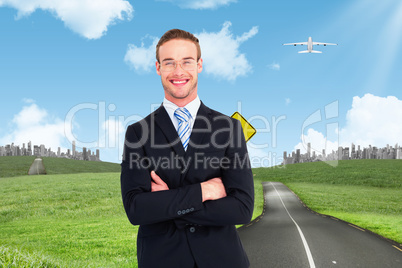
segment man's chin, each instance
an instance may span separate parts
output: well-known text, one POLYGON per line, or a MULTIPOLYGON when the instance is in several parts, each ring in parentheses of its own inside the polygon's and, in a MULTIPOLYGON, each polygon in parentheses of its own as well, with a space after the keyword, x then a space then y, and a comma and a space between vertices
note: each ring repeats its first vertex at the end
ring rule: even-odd
POLYGON ((184 99, 188 97, 189 97, 190 93, 191 92, 184 92, 180 94, 180 93, 173 92, 169 90, 166 90, 167 92, 172 98, 177 99, 184 99))

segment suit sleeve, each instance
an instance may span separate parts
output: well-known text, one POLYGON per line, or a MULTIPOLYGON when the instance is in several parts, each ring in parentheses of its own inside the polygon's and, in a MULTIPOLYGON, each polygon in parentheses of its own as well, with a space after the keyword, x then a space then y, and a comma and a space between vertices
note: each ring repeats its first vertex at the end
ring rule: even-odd
POLYGON ((188 223, 200 225, 210 225, 214 226, 244 224, 248 223, 251 219, 254 206, 254 183, 248 154, 246 144, 241 126, 239 122, 235 119, 234 130, 231 137, 234 145, 229 145, 226 151, 226 157, 231 161, 227 168, 222 168, 222 180, 226 189, 227 197, 221 199, 203 202, 203 209, 187 215, 178 221, 187 221, 188 223), (235 145, 240 144, 240 146, 235 145))
POLYGON ((141 145, 141 141, 135 131, 133 124, 127 129, 121 168, 121 187, 123 203, 128 218, 132 224, 139 225, 156 223, 182 217, 188 213, 194 212, 203 208, 202 201, 202 197, 200 184, 189 185, 180 188, 163 191, 151 192, 151 180, 150 171, 144 161, 133 163, 132 156, 134 155, 136 159, 145 159, 144 147, 141 145))

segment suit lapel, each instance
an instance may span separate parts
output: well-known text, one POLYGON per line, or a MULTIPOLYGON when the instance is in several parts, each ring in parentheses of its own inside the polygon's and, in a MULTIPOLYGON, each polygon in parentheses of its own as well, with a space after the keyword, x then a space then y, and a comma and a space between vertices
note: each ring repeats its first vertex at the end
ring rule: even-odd
POLYGON ((208 124, 210 124, 205 121, 210 121, 209 114, 209 110, 201 101, 201 104, 196 117, 190 138, 189 146, 188 147, 186 152, 186 156, 192 156, 195 151, 196 151, 198 145, 202 144, 203 139, 206 133, 205 134, 205 129, 208 129, 208 124))
MULTIPOLYGON (((165 109, 162 105, 154 112, 155 118, 154 120, 156 124, 160 129, 175 152, 179 156, 188 164, 187 168, 181 174, 180 183, 181 185, 189 169, 189 166, 193 164, 196 151, 197 153, 197 146, 202 145, 204 139, 207 135, 206 130, 210 129, 210 124, 211 120, 210 115, 210 109, 201 102, 201 104, 196 117, 191 135, 190 136, 190 141, 187 149, 185 152, 176 130, 168 114, 165 109)), ((156 142, 162 142, 161 140, 156 142)))
MULTIPOLYGON (((197 149, 197 146, 201 146, 206 135, 206 130, 210 128, 210 121, 211 121, 209 108, 201 102, 201 104, 196 117, 190 138, 189 144, 186 151, 185 156, 186 161, 189 161, 189 166, 193 163, 197 149)), ((189 168, 187 168, 181 177, 183 180, 187 173, 189 168)))
MULTIPOLYGON (((155 122, 165 136, 168 142, 172 147, 176 153, 178 155, 184 157, 185 153, 183 146, 176 130, 168 114, 162 104, 155 112, 155 122)), ((160 141, 155 141, 158 142, 162 142, 160 141)))

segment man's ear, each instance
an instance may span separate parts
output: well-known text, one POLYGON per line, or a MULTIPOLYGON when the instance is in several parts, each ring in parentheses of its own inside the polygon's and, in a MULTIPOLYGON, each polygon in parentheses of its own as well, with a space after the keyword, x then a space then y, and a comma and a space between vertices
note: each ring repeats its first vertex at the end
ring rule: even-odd
POLYGON ((158 61, 155 62, 156 67, 156 71, 158 75, 161 75, 160 69, 160 65, 158 61))
POLYGON ((200 58, 197 64, 197 69, 198 73, 202 73, 201 72, 203 68, 203 62, 202 58, 200 58))

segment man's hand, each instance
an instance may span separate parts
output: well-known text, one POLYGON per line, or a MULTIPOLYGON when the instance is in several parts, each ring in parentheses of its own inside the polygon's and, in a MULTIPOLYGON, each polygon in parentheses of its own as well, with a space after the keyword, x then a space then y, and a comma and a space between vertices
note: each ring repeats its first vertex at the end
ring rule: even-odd
POLYGON ((151 171, 151 177, 153 181, 151 181, 151 191, 153 192, 165 190, 169 190, 169 189, 167 185, 155 172, 156 171, 151 171))
POLYGON ((214 200, 222 198, 227 196, 225 188, 221 178, 214 178, 207 181, 201 183, 202 197, 202 202, 209 200, 214 200))

